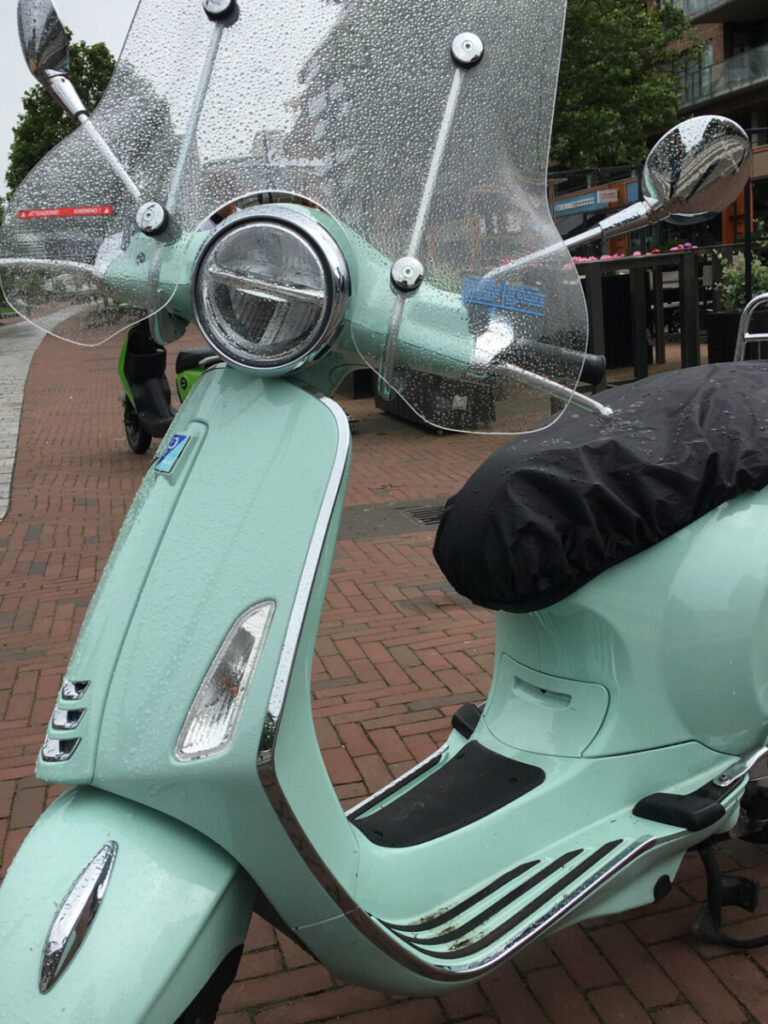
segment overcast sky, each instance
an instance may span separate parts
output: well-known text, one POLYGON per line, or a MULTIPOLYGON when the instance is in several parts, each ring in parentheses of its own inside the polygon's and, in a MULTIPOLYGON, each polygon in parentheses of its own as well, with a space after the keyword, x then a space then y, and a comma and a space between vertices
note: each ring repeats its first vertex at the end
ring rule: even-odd
MULTIPOLYGON (((0 37, 6 40, 0 66, 0 194, 5 195, 5 172, 13 127, 21 110, 21 96, 35 82, 25 65, 18 42, 16 16, 17 0, 0 0, 0 37)), ((73 41, 104 42, 117 58, 137 4, 137 0, 53 0, 62 20, 73 31, 73 41)))

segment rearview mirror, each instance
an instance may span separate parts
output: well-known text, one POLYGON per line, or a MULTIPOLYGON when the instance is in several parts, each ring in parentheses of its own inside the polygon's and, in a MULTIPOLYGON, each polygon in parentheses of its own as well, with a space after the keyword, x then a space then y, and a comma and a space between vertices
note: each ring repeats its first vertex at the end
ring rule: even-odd
POLYGON ((674 217, 677 223, 686 223, 679 217, 699 220, 715 214, 734 202, 743 189, 749 176, 751 163, 751 148, 748 136, 738 124, 726 118, 717 116, 698 116, 685 121, 668 131, 654 146, 645 163, 642 175, 642 188, 645 199, 652 204, 661 204, 664 217, 674 217))
POLYGON ((32 74, 44 85, 51 74, 67 75, 69 70, 69 50, 66 32, 51 0, 20 0, 17 10, 17 17, 19 36, 25 59, 32 74))
POLYGON ((86 108, 69 79, 69 47, 66 31, 51 0, 18 0, 17 19, 20 42, 25 59, 32 74, 73 118, 81 120, 87 116, 86 108))

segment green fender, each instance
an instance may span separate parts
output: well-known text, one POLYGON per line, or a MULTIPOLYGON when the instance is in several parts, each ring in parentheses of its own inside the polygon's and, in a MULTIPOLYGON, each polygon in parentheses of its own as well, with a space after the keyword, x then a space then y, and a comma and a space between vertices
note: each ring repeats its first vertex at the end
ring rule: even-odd
POLYGON ((100 1024, 110 1020, 124 1024, 172 1024, 191 1002, 225 957, 243 943, 256 897, 255 884, 229 855, 197 832, 161 814, 124 799, 89 788, 75 788, 62 795, 39 820, 17 854, 0 890, 0 988, 3 1020, 15 1024, 50 1024, 54 1021, 100 1024), (67 948, 81 943, 45 993, 40 991, 43 956, 51 927, 64 904, 80 874, 106 846, 115 855, 102 897, 89 928, 92 901, 67 948))

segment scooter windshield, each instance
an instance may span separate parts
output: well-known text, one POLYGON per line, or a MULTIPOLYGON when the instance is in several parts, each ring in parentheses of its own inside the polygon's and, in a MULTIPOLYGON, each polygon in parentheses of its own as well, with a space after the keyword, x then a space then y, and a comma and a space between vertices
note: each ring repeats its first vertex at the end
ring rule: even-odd
POLYGON ((353 277, 345 336, 381 378, 380 390, 438 426, 506 431, 536 425, 551 409, 551 396, 538 389, 536 374, 574 387, 586 341, 586 314, 579 278, 550 218, 546 190, 548 151, 566 0, 427 0, 236 0, 165 0, 141 0, 112 81, 88 125, 81 125, 34 169, 12 199, 0 235, 0 270, 5 294, 16 308, 64 338, 100 340, 167 304, 188 277, 197 234, 211 214, 242 194, 257 194, 265 201, 307 201, 334 219, 353 277), (152 237, 137 230, 136 213, 148 202, 168 211, 168 226, 152 237), (122 172, 105 155, 103 142, 113 151, 122 172))

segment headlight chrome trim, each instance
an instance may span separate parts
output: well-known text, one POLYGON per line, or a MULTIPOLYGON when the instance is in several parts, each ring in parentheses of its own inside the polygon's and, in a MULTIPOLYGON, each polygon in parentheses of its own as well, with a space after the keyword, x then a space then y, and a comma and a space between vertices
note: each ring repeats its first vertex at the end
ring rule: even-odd
MULTIPOLYGON (((194 316, 203 335, 215 351, 230 364, 267 376, 282 376, 300 368, 326 351, 340 327, 351 291, 349 270, 342 249, 327 229, 302 209, 287 204, 271 204, 243 209, 227 217, 216 227, 197 254, 191 276, 191 297, 194 316), (210 321, 201 292, 204 282, 202 278, 207 263, 215 248, 242 228, 260 224, 288 232, 307 249, 323 270, 325 307, 309 338, 300 344, 297 351, 289 352, 284 359, 274 358, 261 359, 257 352, 250 358, 226 344, 226 336, 222 338, 210 321)), ((264 288, 264 295, 273 294, 285 301, 294 298, 297 303, 321 297, 296 288, 292 295, 290 286, 254 280, 250 292, 257 295, 260 283, 264 288)), ((233 288, 238 285, 237 275, 231 275, 233 288)), ((249 282, 241 280, 244 290, 249 282)))

